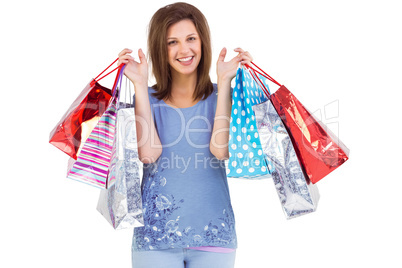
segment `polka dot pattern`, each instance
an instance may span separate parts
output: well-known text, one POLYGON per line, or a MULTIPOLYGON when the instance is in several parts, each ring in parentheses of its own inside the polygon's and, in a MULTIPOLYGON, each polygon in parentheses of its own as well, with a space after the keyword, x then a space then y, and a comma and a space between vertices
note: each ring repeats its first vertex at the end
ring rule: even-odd
POLYGON ((270 173, 268 166, 271 166, 263 153, 253 110, 252 106, 259 104, 268 100, 262 90, 254 80, 247 70, 243 68, 239 68, 236 75, 236 83, 232 95, 232 106, 230 124, 229 149, 229 159, 226 172, 228 177, 234 177, 251 178, 266 175, 270 173))

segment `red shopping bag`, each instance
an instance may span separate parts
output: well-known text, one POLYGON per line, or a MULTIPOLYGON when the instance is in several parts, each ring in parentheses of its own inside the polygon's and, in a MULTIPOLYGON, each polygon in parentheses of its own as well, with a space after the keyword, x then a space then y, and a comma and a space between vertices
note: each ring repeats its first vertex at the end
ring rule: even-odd
POLYGON ((100 118, 108 106, 111 96, 111 90, 97 83, 103 78, 119 68, 118 67, 101 77, 99 77, 117 61, 117 59, 95 78, 91 80, 68 109, 59 122, 50 133, 49 142, 73 158, 77 160, 77 154, 84 137, 81 137, 83 125, 96 117, 100 118))
POLYGON ((281 118, 289 133, 297 153, 299 160, 304 168, 306 174, 312 183, 317 182, 348 160, 349 150, 328 128, 312 115, 294 95, 284 86, 280 84, 262 70, 252 62, 254 68, 249 65, 246 66, 253 75, 255 81, 265 88, 264 84, 260 80, 257 74, 259 74, 281 87, 276 92, 270 95, 268 90, 263 90, 274 106, 278 114, 281 118))

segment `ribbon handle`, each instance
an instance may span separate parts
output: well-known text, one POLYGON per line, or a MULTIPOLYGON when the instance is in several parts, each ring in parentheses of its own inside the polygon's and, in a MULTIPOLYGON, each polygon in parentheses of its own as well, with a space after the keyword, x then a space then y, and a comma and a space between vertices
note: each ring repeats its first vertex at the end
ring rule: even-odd
POLYGON ((123 78, 124 71, 125 65, 125 64, 121 64, 116 68, 114 68, 119 70, 116 77, 112 90, 112 97, 114 98, 119 90, 121 89, 121 85, 123 78))
POLYGON ((119 58, 118 58, 115 60, 105 69, 95 78, 90 82, 91 86, 93 86, 102 79, 107 76, 113 72, 117 70, 119 70, 119 71, 115 79, 112 89, 113 94, 114 96, 115 89, 117 85, 118 80, 120 75, 122 75, 121 69, 123 68, 124 64, 120 64, 120 65, 109 72, 101 77, 100 76, 105 72, 114 64, 118 61, 119 58))
POLYGON ((118 69, 120 69, 123 65, 124 64, 120 64, 120 65, 109 72, 101 77, 100 76, 106 71, 115 63, 118 61, 118 58, 114 61, 104 70, 95 78, 93 79, 97 82, 98 82, 102 79, 107 76, 111 73, 118 69))
POLYGON ((264 84, 261 80, 258 75, 260 75, 266 78, 279 86, 281 86, 282 85, 265 72, 253 62, 250 63, 255 67, 253 67, 247 64, 245 64, 245 66, 250 72, 250 73, 255 81, 255 82, 259 84, 267 97, 269 98, 270 96, 270 94, 268 90, 264 84))

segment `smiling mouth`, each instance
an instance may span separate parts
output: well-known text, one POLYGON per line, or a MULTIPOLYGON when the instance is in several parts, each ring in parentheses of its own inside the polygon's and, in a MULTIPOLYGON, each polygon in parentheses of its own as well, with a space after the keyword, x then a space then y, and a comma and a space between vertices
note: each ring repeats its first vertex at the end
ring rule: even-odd
POLYGON ((191 56, 189 57, 177 59, 179 62, 187 62, 191 61, 194 57, 195 56, 191 56))

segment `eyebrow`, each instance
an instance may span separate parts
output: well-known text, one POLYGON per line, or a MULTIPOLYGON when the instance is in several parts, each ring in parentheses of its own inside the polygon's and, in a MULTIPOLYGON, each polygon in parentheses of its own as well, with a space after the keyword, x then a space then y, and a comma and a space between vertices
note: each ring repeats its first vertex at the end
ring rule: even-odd
MULTIPOLYGON (((189 36, 197 35, 197 33, 192 33, 186 36, 187 37, 191 37, 189 36)), ((172 39, 177 39, 177 37, 168 37, 167 40, 172 39)))

